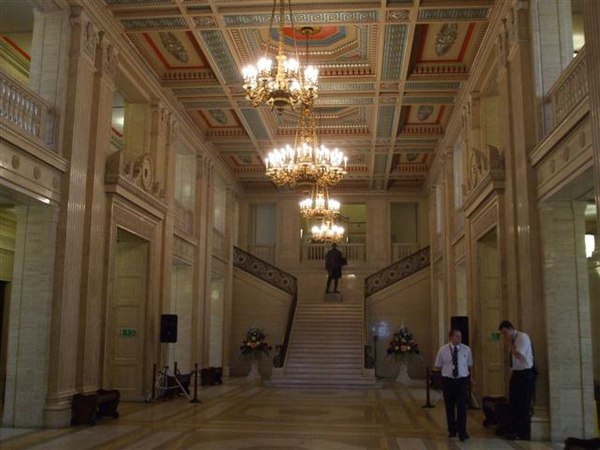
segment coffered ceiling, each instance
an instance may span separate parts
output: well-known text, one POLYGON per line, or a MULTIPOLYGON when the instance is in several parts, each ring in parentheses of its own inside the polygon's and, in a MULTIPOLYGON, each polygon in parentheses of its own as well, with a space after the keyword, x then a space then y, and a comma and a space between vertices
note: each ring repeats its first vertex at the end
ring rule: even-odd
MULTIPOLYGON (((296 31, 290 26, 284 30, 287 55, 294 52, 294 36, 300 61, 306 61, 305 38, 298 30, 310 24, 317 32, 308 39, 309 60, 320 69, 320 91, 316 111, 321 140, 326 146, 342 148, 349 157, 349 173, 336 189, 387 191, 420 189, 430 166, 434 150, 453 110, 456 94, 469 75, 474 59, 486 30, 494 0, 374 0, 352 1, 336 0, 323 2, 292 0, 296 31)), ((252 109, 242 90, 241 68, 263 56, 267 44, 277 41, 278 31, 274 30, 269 41, 269 24, 273 2, 258 0, 104 0, 136 48, 162 81, 180 100, 192 119, 218 151, 246 190, 276 189, 264 175, 263 156, 274 147, 293 142, 296 118, 290 111, 278 116, 264 107, 252 109)))

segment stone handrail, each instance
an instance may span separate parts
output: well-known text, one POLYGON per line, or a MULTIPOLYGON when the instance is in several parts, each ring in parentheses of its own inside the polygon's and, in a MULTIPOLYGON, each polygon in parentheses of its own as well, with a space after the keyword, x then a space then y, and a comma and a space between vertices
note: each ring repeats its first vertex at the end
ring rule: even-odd
POLYGON ((54 118, 51 105, 43 99, 39 95, 12 78, 5 71, 0 70, 0 119, 5 122, 17 127, 36 140, 43 146, 48 147, 52 144, 53 137, 52 135, 54 118))
MULTIPOLYGON (((317 264, 321 267, 325 260, 325 255, 332 245, 328 243, 306 243, 302 245, 302 251, 301 258, 303 262, 313 263, 317 264)), ((366 260, 365 244, 359 243, 338 243, 338 248, 346 259, 349 265, 360 264, 364 263, 366 260)))
POLYGON ((365 299, 371 295, 417 272, 430 265, 430 247, 426 247, 401 260, 369 276, 365 280, 364 294, 365 299))
POLYGON ((263 260, 271 264, 275 264, 275 258, 276 246, 273 244, 248 244, 247 248, 250 253, 263 260))
POLYGON ((401 260, 419 250, 420 246, 419 243, 391 243, 392 257, 392 262, 395 262, 401 260))
POLYGON ((552 126, 555 127, 566 118, 573 109, 587 96, 589 91, 588 81, 586 51, 584 46, 563 72, 548 93, 547 98, 552 107, 552 126))
POLYGON ((257 257, 239 248, 234 246, 234 255, 233 262, 234 266, 239 268, 273 286, 291 295, 292 301, 284 338, 279 353, 274 361, 277 367, 283 366, 285 359, 289 342, 297 304, 297 281, 296 277, 257 257))

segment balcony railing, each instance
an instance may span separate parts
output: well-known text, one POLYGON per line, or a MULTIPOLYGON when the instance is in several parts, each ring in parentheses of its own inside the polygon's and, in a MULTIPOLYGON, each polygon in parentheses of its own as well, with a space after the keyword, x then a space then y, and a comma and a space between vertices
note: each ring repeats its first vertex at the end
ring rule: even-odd
POLYGON ((398 261, 416 252, 419 248, 419 243, 392 243, 392 262, 398 261))
POLYGON ((275 264, 275 253, 276 249, 275 245, 255 244, 248 244, 248 252, 257 257, 271 264, 275 264))
POLYGON ((53 138, 52 134, 53 128, 53 115, 51 105, 34 92, 12 78, 4 72, 0 70, 0 120, 10 126, 19 128, 43 146, 48 147, 52 144, 53 138))
POLYGON ((555 127, 567 117, 571 112, 583 99, 587 97, 589 92, 586 54, 585 45, 578 53, 561 75, 549 92, 547 97, 552 107, 552 126, 555 127))
MULTIPOLYGON (((303 263, 307 263, 313 266, 321 266, 325 260, 325 256, 331 245, 329 244, 303 244, 302 249, 301 258, 303 263)), ((343 244, 338 244, 338 249, 342 252, 343 256, 347 259, 348 265, 360 265, 365 263, 366 259, 365 244, 361 243, 347 243, 343 244)))

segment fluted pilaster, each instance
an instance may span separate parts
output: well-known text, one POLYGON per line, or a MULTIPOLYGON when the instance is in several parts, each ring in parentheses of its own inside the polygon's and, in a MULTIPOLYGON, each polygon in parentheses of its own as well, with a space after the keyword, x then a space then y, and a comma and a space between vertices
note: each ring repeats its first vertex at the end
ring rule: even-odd
MULTIPOLYGON (((597 207, 597 223, 600 224, 600 78, 598 75, 600 72, 600 3, 596 0, 583 0, 584 12, 584 23, 585 43, 587 58, 590 112, 592 127, 592 135, 594 163, 595 191, 595 199, 597 207)), ((597 235, 600 236, 600 227, 597 227, 597 235)))
POLYGON ((111 120, 113 96, 116 88, 114 79, 117 65, 117 51, 102 32, 96 53, 96 71, 93 83, 93 95, 91 103, 93 107, 90 132, 90 151, 86 184, 85 234, 84 240, 79 341, 76 390, 86 393, 95 392, 101 385, 99 378, 101 370, 101 362, 97 355, 102 353, 102 318, 105 308, 106 294, 107 266, 97 264, 105 259, 105 238, 107 231, 106 221, 105 166, 109 151, 111 132, 111 120))
POLYGON ((69 60, 70 67, 64 128, 64 153, 69 162, 69 168, 63 180, 61 197, 65 203, 60 212, 57 241, 58 250, 55 261, 55 279, 51 337, 50 368, 46 409, 46 425, 51 426, 67 426, 70 422, 70 400, 75 391, 77 362, 78 333, 79 329, 76 325, 79 318, 84 240, 87 178, 90 149, 91 122, 94 105, 89 101, 93 96, 95 71, 95 57, 99 36, 94 25, 82 10, 74 8, 71 20, 71 48, 69 60))

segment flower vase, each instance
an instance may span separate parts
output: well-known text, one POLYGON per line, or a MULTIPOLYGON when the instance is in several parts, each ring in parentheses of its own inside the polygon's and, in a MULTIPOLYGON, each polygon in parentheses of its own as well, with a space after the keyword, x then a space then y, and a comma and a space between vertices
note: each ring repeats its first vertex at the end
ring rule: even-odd
POLYGON ((251 360, 251 365, 250 372, 247 377, 247 380, 250 381, 260 380, 261 376, 259 372, 259 359, 254 357, 251 360))
POLYGON ((404 385, 409 385, 413 382, 412 381, 408 374, 408 368, 407 364, 403 361, 399 361, 399 373, 396 379, 396 382, 401 384, 404 385))

